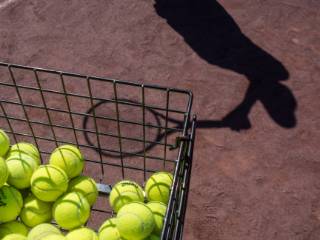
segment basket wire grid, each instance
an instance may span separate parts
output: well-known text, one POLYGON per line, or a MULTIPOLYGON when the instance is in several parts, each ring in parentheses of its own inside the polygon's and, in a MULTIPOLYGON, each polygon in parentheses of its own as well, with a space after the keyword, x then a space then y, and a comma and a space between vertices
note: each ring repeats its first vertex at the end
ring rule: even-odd
POLYGON ((37 146, 41 154, 41 160, 43 164, 48 163, 48 157, 54 148, 62 144, 73 144, 79 147, 85 157, 86 163, 84 174, 92 177, 98 182, 99 195, 97 203, 93 207, 88 226, 97 229, 105 219, 114 215, 108 203, 108 195, 115 183, 124 179, 134 180, 142 185, 152 173, 159 171, 168 171, 172 173, 174 178, 161 239, 182 239, 183 226, 190 180, 195 132, 195 117, 191 117, 192 96, 191 92, 177 89, 142 84, 52 70, 5 63, 0 63, 0 127, 7 132, 13 142, 25 141, 33 143, 37 146))

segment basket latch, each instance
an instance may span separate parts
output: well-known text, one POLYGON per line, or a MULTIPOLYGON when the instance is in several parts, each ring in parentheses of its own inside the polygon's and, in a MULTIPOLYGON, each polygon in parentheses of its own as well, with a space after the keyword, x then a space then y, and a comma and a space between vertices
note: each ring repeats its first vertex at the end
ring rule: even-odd
POLYGON ((176 137, 175 144, 168 149, 173 150, 179 147, 181 142, 188 142, 192 139, 190 139, 190 135, 186 135, 188 136, 180 136, 176 137))

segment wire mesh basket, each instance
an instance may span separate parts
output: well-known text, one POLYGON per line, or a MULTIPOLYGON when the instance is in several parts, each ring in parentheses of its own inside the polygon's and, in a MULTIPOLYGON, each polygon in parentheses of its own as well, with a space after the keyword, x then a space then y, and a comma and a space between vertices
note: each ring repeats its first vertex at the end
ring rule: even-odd
POLYGON ((192 163, 192 159, 195 134, 195 117, 191 116, 192 92, 176 89, 135 83, 91 76, 4 63, 0 63, 0 127, 7 132, 13 142, 25 141, 36 144, 41 154, 41 160, 43 164, 48 163, 48 157, 54 148, 62 144, 73 144, 78 146, 86 159, 85 174, 94 178, 98 184, 99 196, 87 225, 96 229, 101 225, 104 220, 114 215, 108 203, 108 196, 114 184, 120 180, 127 179, 135 181, 142 185, 151 174, 158 171, 168 171, 172 173, 174 178, 161 239, 181 239, 186 209, 192 163))

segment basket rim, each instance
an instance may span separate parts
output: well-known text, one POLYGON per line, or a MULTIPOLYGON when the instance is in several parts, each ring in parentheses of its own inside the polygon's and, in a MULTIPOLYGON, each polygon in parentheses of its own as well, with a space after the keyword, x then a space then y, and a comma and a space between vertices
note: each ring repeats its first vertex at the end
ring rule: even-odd
POLYGON ((11 68, 15 68, 28 70, 32 70, 38 72, 46 72, 54 74, 62 75, 66 76, 84 78, 101 81, 111 82, 121 84, 128 84, 132 86, 140 87, 145 88, 151 88, 161 90, 170 91, 190 95, 188 96, 192 99, 193 97, 193 93, 191 90, 185 89, 175 88, 162 86, 157 84, 148 84, 138 83, 133 81, 127 80, 122 80, 104 77, 97 76, 93 75, 89 75, 71 72, 49 68, 36 67, 25 65, 16 64, 4 62, 0 61, 0 66, 11 68))

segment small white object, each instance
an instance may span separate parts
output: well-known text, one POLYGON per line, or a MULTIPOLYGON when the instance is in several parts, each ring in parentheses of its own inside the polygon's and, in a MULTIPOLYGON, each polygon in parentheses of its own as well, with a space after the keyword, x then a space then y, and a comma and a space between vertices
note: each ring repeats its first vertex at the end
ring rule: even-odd
POLYGON ((97 186, 99 193, 103 193, 108 194, 111 192, 112 188, 110 185, 103 184, 97 183, 97 186))

